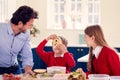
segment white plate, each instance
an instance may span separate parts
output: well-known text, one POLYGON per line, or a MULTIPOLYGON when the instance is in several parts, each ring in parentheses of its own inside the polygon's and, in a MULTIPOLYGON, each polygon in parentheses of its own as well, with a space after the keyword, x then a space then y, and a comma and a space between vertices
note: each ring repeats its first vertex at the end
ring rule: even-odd
POLYGON ((34 69, 33 71, 36 73, 41 73, 39 74, 44 73, 46 72, 46 69, 34 69))
POLYGON ((0 80, 3 80, 2 75, 0 75, 0 80))

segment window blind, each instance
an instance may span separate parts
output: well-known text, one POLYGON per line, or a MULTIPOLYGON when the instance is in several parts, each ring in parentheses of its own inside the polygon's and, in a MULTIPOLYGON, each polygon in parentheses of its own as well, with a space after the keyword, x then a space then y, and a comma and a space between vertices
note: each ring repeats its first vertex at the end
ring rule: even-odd
POLYGON ((7 20, 8 8, 8 0, 0 0, 0 22, 5 22, 7 20))

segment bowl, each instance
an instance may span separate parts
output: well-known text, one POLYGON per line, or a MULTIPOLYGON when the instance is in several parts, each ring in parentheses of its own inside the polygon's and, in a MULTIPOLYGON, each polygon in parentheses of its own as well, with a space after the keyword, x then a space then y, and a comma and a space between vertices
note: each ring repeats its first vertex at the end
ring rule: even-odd
POLYGON ((91 80, 110 80, 110 76, 106 74, 90 74, 89 76, 88 74, 88 79, 91 80))
POLYGON ((47 67, 47 73, 50 74, 62 73, 62 74, 66 73, 66 67, 58 66, 50 66, 52 67, 47 67))
POLYGON ((0 80, 3 80, 2 75, 0 75, 0 80))
POLYGON ((111 75, 110 80, 120 80, 120 76, 112 76, 111 75))

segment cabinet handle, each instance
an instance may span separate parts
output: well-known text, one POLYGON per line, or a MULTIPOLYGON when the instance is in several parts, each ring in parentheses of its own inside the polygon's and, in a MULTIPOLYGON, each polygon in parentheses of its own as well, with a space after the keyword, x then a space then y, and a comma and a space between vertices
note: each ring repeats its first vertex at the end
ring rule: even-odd
POLYGON ((77 51, 81 51, 82 53, 83 49, 79 49, 78 47, 77 51))

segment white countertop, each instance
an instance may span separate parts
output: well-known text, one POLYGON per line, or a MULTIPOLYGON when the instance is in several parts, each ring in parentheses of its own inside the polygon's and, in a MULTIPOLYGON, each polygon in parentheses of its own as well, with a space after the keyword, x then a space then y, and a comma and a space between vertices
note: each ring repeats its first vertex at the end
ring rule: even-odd
POLYGON ((78 62, 88 62, 88 54, 84 56, 77 59, 78 62))
MULTIPOLYGON (((76 61, 81 62, 88 62, 88 59, 89 55, 88 54, 84 56, 77 59, 79 60, 76 61)), ((120 53, 118 53, 118 54, 120 58, 120 53)))

